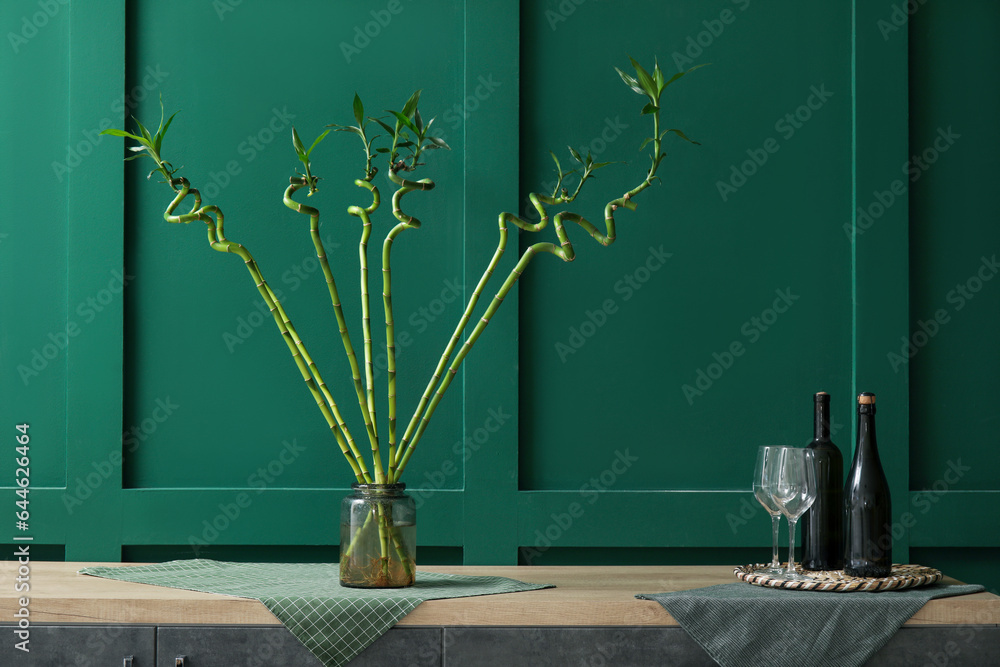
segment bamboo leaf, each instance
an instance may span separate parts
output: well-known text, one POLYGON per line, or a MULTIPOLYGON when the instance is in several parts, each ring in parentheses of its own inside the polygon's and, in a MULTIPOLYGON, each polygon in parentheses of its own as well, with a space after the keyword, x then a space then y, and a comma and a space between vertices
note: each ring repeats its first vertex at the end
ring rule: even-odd
POLYGON ((153 144, 152 137, 147 128, 144 127, 140 121, 133 116, 133 119, 136 123, 139 128, 146 143, 147 143, 151 148, 153 144))
POLYGON ((155 148, 156 153, 159 154, 163 138, 164 138, 171 123, 179 111, 171 115, 164 125, 163 125, 156 135, 155 148))
POLYGON ((669 129, 664 131, 661 135, 661 137, 668 133, 674 133, 682 139, 690 143, 697 145, 701 145, 700 143, 691 139, 684 134, 681 130, 677 129, 669 129))
POLYGON ((569 150, 571 154, 574 159, 582 164, 585 163, 583 159, 577 151, 570 146, 569 145, 569 150))
POLYGON ((443 148, 447 150, 451 150, 449 145, 445 141, 439 137, 433 136, 429 136, 428 139, 437 147, 443 148))
POLYGON ((657 99, 665 87, 664 80, 664 76, 662 71, 658 64, 658 61, 654 59, 654 65, 653 78, 657 88, 657 99))
POLYGON ((402 113, 395 111, 389 110, 397 119, 400 124, 412 130, 415 134, 419 134, 419 132, 412 121, 407 116, 402 113))
POLYGON ((147 150, 147 148, 143 146, 130 146, 129 145, 128 150, 135 152, 138 152, 147 150))
POLYGON ((673 75, 663 86, 664 88, 681 78, 688 73, 694 70, 705 66, 710 63, 704 63, 702 64, 696 65, 684 71, 673 75))
POLYGON ((369 117, 369 120, 372 120, 376 122, 388 132, 390 136, 395 136, 395 129, 380 119, 372 117, 369 117))
POLYGON ((162 97, 162 93, 160 93, 159 98, 159 102, 161 109, 161 115, 158 128, 156 134, 157 136, 161 133, 163 129, 164 117, 165 115, 163 101, 162 97))
POLYGON ((402 114, 408 118, 412 116, 416 110, 419 100, 421 90, 416 90, 411 96, 404 106, 402 112, 402 114))
POLYGON ((384 147, 378 147, 377 149, 376 147, 376 152, 382 154, 389 153, 391 149, 384 147))
POLYGON ((648 137, 643 140, 638 150, 641 151, 651 142, 654 141, 653 137, 648 137))
POLYGON ((557 171, 560 178, 563 176, 562 168, 558 159, 554 152, 550 151, 550 155, 551 155, 557 167, 557 171))
MULTIPOLYGON (((326 130, 316 138, 310 147, 305 153, 307 157, 316 146, 329 134, 330 130, 326 130)), ((357 129, 361 128, 354 128, 357 129)))
POLYGON ((293 146, 300 159, 301 160, 305 158, 306 152, 303 144, 296 130, 293 125, 292 132, 293 146))
POLYGON ((642 115, 652 114, 659 110, 659 107, 650 102, 646 104, 643 108, 641 112, 642 115))
POLYGON ((419 110, 414 110, 413 119, 418 135, 422 135, 423 131, 423 122, 419 112, 419 110))
MULTIPOLYGON (((141 157, 142 157, 142 153, 134 155, 124 158, 124 161, 129 161, 137 159, 141 157)), ((145 149, 140 149, 143 150, 145 149)))
POLYGON ((334 126, 332 131, 347 132, 351 132, 356 134, 360 136, 364 139, 364 135, 361 130, 361 129, 355 126, 334 126))
POLYGON ((631 63, 635 69, 637 74, 637 80, 644 91, 650 98, 655 100, 658 96, 657 93, 658 93, 656 85, 653 79, 649 74, 635 59, 630 57, 631 63))
POLYGON ((619 74, 623 81, 634 91, 639 94, 646 94, 640 86, 636 79, 625 73, 621 70, 615 66, 615 69, 619 74))
POLYGON ((364 117, 364 109, 363 104, 358 94, 356 92, 353 104, 353 108, 354 116, 357 122, 361 125, 364 117))
POLYGON ((100 132, 101 135, 107 135, 121 137, 130 138, 141 142, 142 138, 136 135, 123 130, 111 128, 110 129, 106 129, 100 132))

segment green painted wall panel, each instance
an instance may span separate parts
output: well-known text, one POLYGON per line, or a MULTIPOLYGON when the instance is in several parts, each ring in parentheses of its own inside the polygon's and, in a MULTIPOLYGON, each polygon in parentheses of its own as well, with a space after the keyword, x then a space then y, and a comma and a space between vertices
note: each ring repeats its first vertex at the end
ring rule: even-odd
POLYGON ((1000 48, 995 37, 1000 27, 1000 7, 991 2, 930 3, 911 19, 911 164, 911 295, 910 339, 915 353, 911 360, 903 355, 903 340, 892 349, 911 368, 911 422, 913 433, 913 455, 910 466, 914 489, 937 489, 942 484, 955 491, 998 489, 996 466, 1000 355, 995 333, 1000 323, 1000 281, 992 280, 1000 270, 995 257, 1000 250, 1000 232, 993 183, 996 171, 992 156, 1000 147, 1000 132, 987 110, 1000 103, 1000 94, 995 83, 1000 75, 1000 48), (974 79, 956 78, 950 72, 975 62, 974 79))
MULTIPOLYGON (((305 340, 359 442, 367 441, 323 278, 308 233, 308 219, 283 207, 280 195, 297 165, 290 139, 292 125, 310 142, 329 122, 352 123, 351 100, 357 90, 374 116, 402 105, 415 88, 423 88, 422 107, 427 118, 437 114, 455 150, 430 153, 425 175, 438 180, 438 191, 408 195, 405 208, 427 222, 420 231, 404 233, 394 247, 394 305, 400 344, 398 386, 400 415, 408 420, 459 313, 463 289, 461 217, 462 140, 450 119, 462 97, 462 12, 452 3, 418 10, 404 3, 398 14, 347 3, 299 5, 287 20, 276 22, 270 6, 242 5, 218 18, 210 5, 194 3, 188 12, 163 3, 137 2, 131 4, 131 75, 135 82, 151 68, 170 72, 158 87, 170 109, 180 109, 165 150, 186 175, 226 211, 227 235, 249 247, 305 340), (394 47, 409 34, 434 35, 417 54, 400 57, 394 47), (268 34, 268 49, 244 36, 268 34)), ((282 474, 281 487, 343 486, 352 478, 318 412, 250 279, 238 260, 211 251, 201 229, 180 229, 161 221, 169 190, 146 183, 143 163, 129 171, 130 204, 127 219, 129 266, 137 278, 130 294, 126 421, 139 422, 167 398, 179 407, 126 462, 126 486, 139 488, 247 485, 248 477, 292 441, 307 450, 282 474)), ((349 204, 368 203, 353 184, 365 162, 356 137, 336 132, 313 152, 314 172, 323 175, 322 190, 307 203, 322 209, 321 234, 326 238, 356 350, 362 343, 357 261, 360 221, 345 214, 349 204)), ((369 252, 375 358, 384 364, 380 268, 381 238, 389 228, 391 184, 381 175, 375 178, 385 196, 369 252)), ((447 451, 462 438, 458 393, 441 408, 424 444, 447 451)), ((159 114, 154 94, 140 105, 141 118, 159 114)), ((421 476, 424 458, 418 456, 408 475, 421 476)), ((378 411, 384 421, 386 402, 380 387, 378 411)), ((447 481, 450 488, 461 488, 461 474, 447 481)), ((377 369, 379 386, 384 388, 384 365, 377 369)))
POLYGON ((940 486, 936 488, 913 492, 910 497, 909 516, 900 517, 900 526, 908 531, 915 545, 928 547, 979 546, 1000 547, 1000 531, 996 530, 1000 523, 1000 490, 980 491, 948 490, 940 486))
POLYGON ((525 489, 577 488, 626 449, 640 460, 618 483, 626 489, 745 489, 758 444, 803 443, 811 436, 811 393, 822 389, 833 393, 836 420, 849 420, 850 244, 841 227, 850 208, 850 10, 846 5, 764 7, 745 3, 595 3, 583 6, 552 30, 543 17, 558 9, 558 2, 529 3, 522 11, 524 74, 522 194, 552 178, 545 157, 551 147, 566 156, 565 144, 601 150, 600 159, 629 162, 604 169, 576 208, 599 218, 603 202, 621 192, 646 161, 636 150, 648 130, 638 97, 623 86, 610 65, 627 66, 626 52, 648 63, 655 53, 668 71, 711 62, 667 89, 664 121, 703 143, 698 147, 670 138, 662 185, 641 194, 637 213, 620 215, 618 241, 607 250, 580 239, 576 263, 565 267, 548 257, 540 259, 525 278, 521 317, 522 384, 521 487, 525 489), (566 70, 566 53, 573 53, 573 68, 566 70), (600 39, 610 29, 616 39, 600 39))
MULTIPOLYGON (((88 336, 78 336, 67 352, 67 492, 64 498, 67 560, 104 560, 120 558, 121 525, 120 458, 122 444, 123 294, 130 287, 123 263, 123 235, 121 215, 123 164, 115 155, 115 142, 102 142, 103 150, 96 150, 85 167, 76 168, 69 177, 67 298, 69 303, 96 302, 100 315, 88 327, 88 336), (88 493, 75 491, 82 481, 88 493)), ((124 83, 124 2, 100 2, 86 0, 72 4, 70 35, 69 120, 70 137, 91 135, 102 126, 113 126, 123 121, 124 108, 118 107, 124 83), (89 36, 105 33, 99 44, 89 36)))
MULTIPOLYGON (((37 448, 32 454, 32 484, 39 486, 63 486, 66 475, 66 351, 71 339, 95 335, 88 326, 96 314, 86 303, 71 303, 67 298, 67 193, 68 173, 89 163, 94 146, 83 136, 71 136, 68 126, 69 10, 62 6, 50 16, 34 2, 4 2, 0 8, 4 38, 0 54, 0 179, 0 194, 5 208, 0 224, 0 339, 0 414, 3 434, 13 439, 15 423, 28 423, 37 448), (82 306, 85 316, 75 311, 82 306)), ((0 486, 10 486, 14 476, 14 458, 0 457, 0 486)))
POLYGON ((910 158, 904 166, 910 186, 909 290, 911 301, 908 334, 893 341, 889 363, 910 369, 910 457, 912 540, 917 556, 961 579, 982 583, 995 591, 1000 585, 995 569, 1000 521, 997 475, 997 408, 1000 353, 995 336, 1000 310, 995 254, 1000 248, 992 181, 996 170, 990 156, 1000 145, 1000 135, 988 112, 997 103, 998 48, 995 36, 1000 26, 1000 8, 994 3, 967 0, 953 3, 929 2, 909 18, 910 158), (967 75, 953 76, 955 67, 963 68, 967 75))

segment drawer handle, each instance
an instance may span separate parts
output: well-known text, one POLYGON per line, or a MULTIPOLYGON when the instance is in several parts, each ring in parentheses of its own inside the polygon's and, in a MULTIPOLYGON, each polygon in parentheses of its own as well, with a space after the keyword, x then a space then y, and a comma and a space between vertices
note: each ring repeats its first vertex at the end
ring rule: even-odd
POLYGON ((123 662, 123 667, 133 667, 134 660, 134 656, 125 656, 123 662))

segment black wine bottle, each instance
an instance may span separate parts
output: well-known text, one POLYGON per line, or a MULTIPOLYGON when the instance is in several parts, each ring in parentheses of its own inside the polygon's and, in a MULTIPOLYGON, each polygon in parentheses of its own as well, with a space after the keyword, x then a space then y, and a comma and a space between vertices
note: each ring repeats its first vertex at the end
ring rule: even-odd
POLYGON ((802 516, 802 534, 803 544, 802 567, 807 570, 841 570, 844 565, 843 516, 843 459, 839 449, 830 439, 830 396, 825 391, 814 394, 814 438, 807 447, 814 452, 818 490, 813 506, 802 516))
POLYGON ((853 460, 844 489, 845 527, 845 554, 844 573, 850 576, 865 577, 885 577, 890 575, 892 564, 891 504, 889 485, 878 455, 875 425, 875 395, 867 392, 859 395, 857 411, 857 442, 853 460))

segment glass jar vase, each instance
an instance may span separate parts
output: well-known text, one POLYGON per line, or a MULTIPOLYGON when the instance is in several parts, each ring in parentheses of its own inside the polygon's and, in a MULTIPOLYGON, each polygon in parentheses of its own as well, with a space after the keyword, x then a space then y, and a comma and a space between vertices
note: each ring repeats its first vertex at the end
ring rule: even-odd
POLYGON ((342 500, 340 528, 340 582, 342 586, 361 588, 399 588, 413 585, 415 578, 416 524, 416 510, 413 498, 405 493, 405 484, 355 484, 351 485, 353 492, 342 500))

